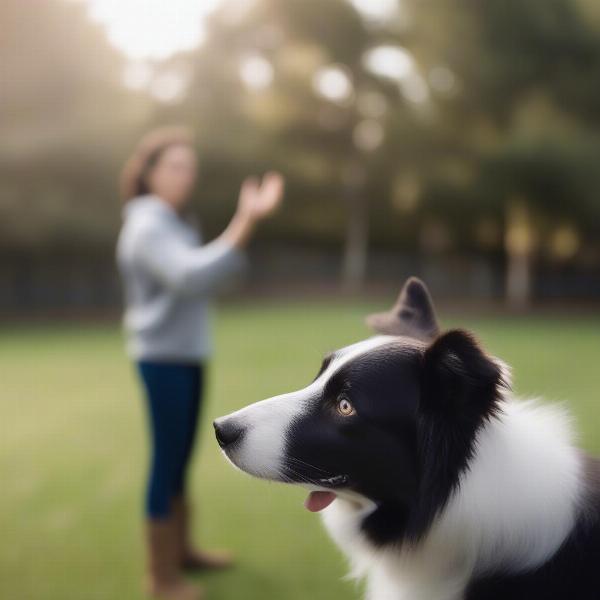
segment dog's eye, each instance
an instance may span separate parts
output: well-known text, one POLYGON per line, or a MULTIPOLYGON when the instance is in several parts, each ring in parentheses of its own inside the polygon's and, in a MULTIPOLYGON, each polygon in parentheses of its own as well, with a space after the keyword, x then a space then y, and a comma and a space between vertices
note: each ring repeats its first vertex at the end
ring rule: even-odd
POLYGON ((351 416, 357 413, 356 412, 353 406, 345 396, 343 396, 338 399, 337 410, 339 414, 345 417, 351 416))

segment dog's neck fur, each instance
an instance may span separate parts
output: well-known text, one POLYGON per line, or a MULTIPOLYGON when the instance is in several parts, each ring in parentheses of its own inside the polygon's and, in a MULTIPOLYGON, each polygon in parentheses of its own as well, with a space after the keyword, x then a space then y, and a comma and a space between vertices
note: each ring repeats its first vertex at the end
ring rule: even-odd
POLYGON ((475 454, 460 477, 459 485, 422 539, 413 546, 401 542, 378 549, 371 545, 361 531, 361 522, 378 508, 374 503, 343 494, 323 515, 326 526, 337 543, 350 557, 353 577, 369 576, 369 598, 380 600, 407 598, 411 600, 453 600, 462 598, 469 579, 484 573, 502 570, 512 573, 532 569, 546 561, 556 552, 570 532, 577 517, 582 498, 582 457, 574 446, 570 418, 560 407, 517 401, 508 395, 501 401, 498 415, 487 422, 477 434, 475 454))

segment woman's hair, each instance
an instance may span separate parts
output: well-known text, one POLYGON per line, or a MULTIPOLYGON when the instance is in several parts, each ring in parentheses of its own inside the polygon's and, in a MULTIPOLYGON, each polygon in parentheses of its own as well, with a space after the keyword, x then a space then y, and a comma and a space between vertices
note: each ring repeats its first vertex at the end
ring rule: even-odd
POLYGON ((170 126, 153 130, 144 136, 138 144, 135 150, 126 163, 121 173, 119 189, 122 201, 126 202, 138 196, 150 193, 147 181, 148 176, 166 149, 173 146, 183 145, 193 147, 194 143, 193 136, 187 128, 178 126, 170 126))

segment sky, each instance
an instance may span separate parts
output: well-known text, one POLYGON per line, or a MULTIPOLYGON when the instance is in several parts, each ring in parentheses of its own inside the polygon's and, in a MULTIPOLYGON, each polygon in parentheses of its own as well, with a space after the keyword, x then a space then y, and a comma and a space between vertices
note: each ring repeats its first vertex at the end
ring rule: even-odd
MULTIPOLYGON (((133 89, 146 90, 163 102, 175 102, 184 96, 186 88, 186 73, 160 71, 155 65, 179 52, 193 49, 202 43, 205 33, 206 18, 219 7, 226 7, 232 14, 245 12, 256 0, 79 0, 86 3, 90 18, 103 25, 110 43, 122 52, 129 59, 123 77, 124 84, 133 89)), ((422 103, 428 99, 427 85, 416 71, 412 57, 405 49, 392 46, 379 46, 368 51, 364 58, 365 67, 376 75, 396 81, 402 94, 411 102, 422 103)), ((325 65, 316 72, 313 81, 315 92, 333 102, 343 104, 353 100, 353 86, 351 78, 344 65, 325 65)), ((241 58, 240 77, 248 87, 257 91, 269 86, 274 76, 272 65, 259 54, 254 53, 241 58)), ((376 26, 400 15, 402 0, 347 0, 367 22, 376 26)))
MULTIPOLYGON (((110 42, 132 60, 163 60, 180 51, 191 50, 202 42, 204 35, 203 23, 208 15, 224 2, 248 5, 254 0, 84 0, 87 4, 90 17, 105 26, 110 42)), ((368 20, 375 22, 381 22, 398 12, 399 0, 347 0, 368 20)))
POLYGON ((180 51, 191 50, 201 43, 204 36, 203 21, 223 0, 86 0, 90 17, 94 20, 103 24, 111 43, 133 60, 158 60, 165 59, 180 51))

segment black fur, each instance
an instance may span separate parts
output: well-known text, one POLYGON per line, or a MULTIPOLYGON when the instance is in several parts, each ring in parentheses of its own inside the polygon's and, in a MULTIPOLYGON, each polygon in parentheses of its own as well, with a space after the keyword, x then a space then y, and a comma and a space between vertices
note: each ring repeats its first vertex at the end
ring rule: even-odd
POLYGON ((418 373, 422 350, 419 346, 408 346, 391 344, 345 366, 328 381, 321 397, 316 399, 313 410, 294 423, 288 433, 289 443, 285 453, 291 460, 287 476, 298 481, 341 475, 348 476, 348 486, 362 494, 375 500, 382 506, 393 507, 401 523, 393 528, 388 521, 383 542, 397 538, 402 534, 410 503, 417 490, 417 452, 415 418, 418 406, 418 373), (356 408, 358 415, 348 418, 338 415, 335 410, 336 403, 342 395, 346 396, 356 408), (399 477, 391 478, 386 475, 391 472, 397 473, 399 477))
POLYGON ((425 533, 436 514, 443 508, 470 456, 477 427, 493 414, 501 383, 500 370, 494 362, 481 351, 473 338, 462 331, 452 331, 438 338, 429 348, 412 340, 396 340, 349 363, 332 376, 311 412, 294 423, 288 435, 289 443, 286 452, 292 459, 287 477, 298 480, 344 475, 349 478, 349 487, 376 502, 379 508, 364 520, 363 529, 372 542, 379 546, 404 540, 416 541, 425 533), (357 415, 348 419, 335 414, 335 404, 342 394, 356 407, 357 415))
MULTIPOLYGON (((310 481, 325 476, 344 475, 345 485, 376 502, 377 508, 363 520, 361 527, 370 542, 377 547, 418 543, 447 502, 473 455, 477 430, 488 420, 496 417, 499 398, 505 385, 499 365, 484 352, 470 334, 459 330, 446 333, 428 345, 405 338, 398 338, 348 363, 332 376, 311 413, 296 421, 289 432, 286 452, 291 458, 289 477, 298 481, 310 481), (344 394, 356 409, 356 416, 342 417, 335 413, 335 402, 344 394)), ((589 458, 587 478, 589 485, 587 512, 582 514, 569 538, 555 556, 540 568, 521 574, 493 573, 470 582, 464 600, 600 600, 600 468, 597 462, 589 458)))
POLYGON ((464 331, 451 331, 437 339, 424 353, 421 375, 421 399, 418 419, 419 461, 421 472, 419 491, 415 509, 407 536, 417 540, 427 528, 438 512, 443 508, 473 453, 473 444, 478 429, 488 419, 494 415, 503 383, 499 366, 482 351, 472 336, 464 331))
MULTIPOLYGON (((411 279, 406 284, 397 303, 390 311, 369 317, 368 324, 377 331, 400 336, 347 362, 329 378, 317 397, 306 399, 311 411, 295 419, 286 432, 284 480, 317 484, 320 488, 342 486, 373 500, 377 508, 362 520, 361 529, 370 543, 377 547, 417 545, 428 531, 437 514, 444 508, 474 454, 477 431, 497 415, 500 398, 506 386, 499 365, 483 351, 471 334, 458 330, 439 335, 439 327, 427 289, 419 280, 411 279), (343 417, 335 408, 342 397, 355 407, 355 413, 343 417)), ((470 582, 463 600, 600 600, 600 461, 585 457, 585 501, 571 534, 554 556, 539 568, 522 573, 489 572, 470 582)), ((336 357, 335 353, 325 358, 317 379, 336 357)))

